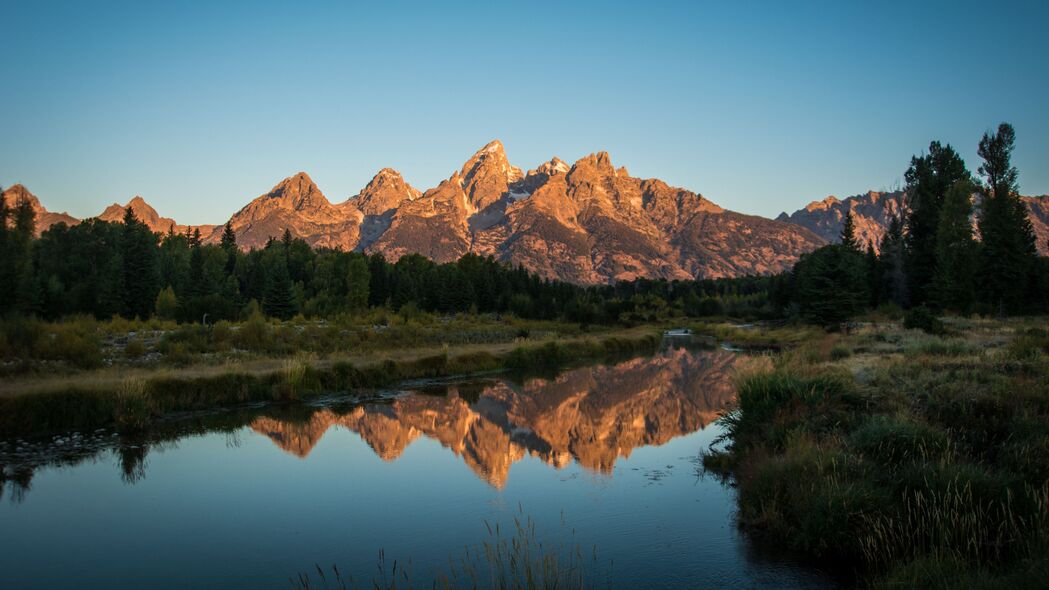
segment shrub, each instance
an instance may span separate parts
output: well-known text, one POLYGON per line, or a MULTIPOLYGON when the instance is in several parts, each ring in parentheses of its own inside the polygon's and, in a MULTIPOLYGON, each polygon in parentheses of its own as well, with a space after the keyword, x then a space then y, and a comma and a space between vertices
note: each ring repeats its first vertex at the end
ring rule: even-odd
POLYGON ((839 361, 852 356, 852 351, 847 347, 842 345, 838 345, 833 347, 830 351, 830 359, 833 361, 839 361))
POLYGON ((273 336, 269 324, 263 315, 256 310, 240 327, 234 334, 232 339, 235 346, 242 349, 261 352, 269 349, 272 345, 273 336))
POLYGON ((904 327, 908 329, 919 329, 927 333, 937 335, 945 333, 945 328, 943 322, 936 317, 929 308, 923 306, 919 306, 908 311, 904 317, 904 327))
POLYGON ((936 459, 944 455, 949 448, 949 441, 945 432, 928 425, 889 416, 876 416, 851 434, 848 445, 864 456, 874 460, 885 466, 895 466, 908 461, 936 459))
POLYGON ((129 340, 124 350, 125 356, 130 359, 135 359, 140 358, 146 354, 146 347, 142 339, 134 338, 129 340))
POLYGON ((148 398, 146 394, 145 381, 132 377, 128 377, 123 381, 118 390, 115 397, 114 420, 118 429, 123 431, 140 430, 148 425, 151 414, 148 398))
POLYGON ((962 340, 954 339, 945 339, 937 337, 932 337, 910 345, 905 349, 905 353, 909 355, 950 356, 962 356, 972 352, 972 348, 962 340))
POLYGON ((1006 352, 1009 357, 1016 360, 1027 361, 1037 360, 1043 354, 1049 354, 1049 331, 1039 328, 1030 328, 1018 335, 1008 346, 1006 352))
POLYGON ((33 353, 37 358, 48 360, 65 361, 81 368, 94 368, 102 365, 102 356, 100 344, 97 336, 93 333, 85 333, 75 325, 57 324, 50 330, 42 329, 35 343, 33 353))
POLYGON ((174 320, 178 318, 179 314, 179 304, 173 288, 169 285, 158 293, 155 302, 155 312, 157 317, 166 320, 174 320))

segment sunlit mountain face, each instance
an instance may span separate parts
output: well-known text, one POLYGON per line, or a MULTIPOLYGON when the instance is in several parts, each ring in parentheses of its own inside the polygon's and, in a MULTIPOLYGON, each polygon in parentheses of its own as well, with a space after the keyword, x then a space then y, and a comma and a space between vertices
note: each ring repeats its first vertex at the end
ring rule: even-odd
POLYGON ((627 457, 637 447, 662 444, 675 437, 700 430, 716 418, 733 399, 730 375, 741 357, 729 352, 696 353, 683 348, 612 365, 572 369, 552 379, 532 379, 520 384, 497 379, 478 385, 449 385, 443 395, 413 394, 386 403, 357 406, 346 414, 329 409, 317 411, 305 421, 290 421, 267 417, 256 418, 249 426, 292 455, 305 458, 332 426, 356 432, 384 461, 396 461, 412 442, 421 437, 433 439, 462 459, 481 478, 499 489, 506 484, 512 465, 529 454, 559 469, 574 461, 592 471, 610 475, 618 458, 627 457))

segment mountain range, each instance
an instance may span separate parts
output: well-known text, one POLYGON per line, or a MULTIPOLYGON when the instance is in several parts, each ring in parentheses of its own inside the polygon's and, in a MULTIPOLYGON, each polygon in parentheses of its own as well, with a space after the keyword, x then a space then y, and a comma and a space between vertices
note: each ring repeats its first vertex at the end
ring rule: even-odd
MULTIPOLYGON (((543 276, 587 285, 642 278, 689 279, 776 273, 790 268, 801 254, 838 239, 846 213, 852 210, 859 240, 877 245, 891 218, 904 208, 903 192, 872 192, 843 199, 829 197, 773 220, 726 210, 699 194, 652 179, 633 178, 625 167, 614 167, 607 152, 591 154, 570 165, 556 157, 526 172, 510 163, 501 142, 495 140, 479 150, 447 179, 425 192, 412 187, 395 169, 382 168, 358 194, 333 204, 304 171, 287 178, 234 214, 229 221, 242 248, 256 248, 287 231, 315 246, 384 254, 391 261, 411 252, 421 254, 439 262, 452 261, 469 252, 520 265, 543 276)), ((140 196, 125 205, 112 204, 97 217, 109 221, 121 221, 127 207, 156 232, 200 230, 206 244, 219 241, 223 225, 187 226, 161 216, 140 196)), ((38 233, 55 223, 75 224, 79 221, 68 214, 48 212, 25 187, 16 184, 2 194, 11 204, 27 198, 37 213, 38 233)), ((1025 197, 1043 254, 1049 252, 1049 196, 1025 197)))

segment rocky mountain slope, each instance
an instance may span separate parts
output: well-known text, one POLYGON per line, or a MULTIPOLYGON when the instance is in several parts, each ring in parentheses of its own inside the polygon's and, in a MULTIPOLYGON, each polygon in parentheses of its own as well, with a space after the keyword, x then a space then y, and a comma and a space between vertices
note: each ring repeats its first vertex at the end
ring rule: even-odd
MULTIPOLYGON (((839 242, 846 214, 851 210, 853 214, 857 238, 865 245, 869 239, 877 249, 892 217, 897 216, 905 209, 905 196, 903 191, 883 192, 872 191, 865 194, 853 196, 840 200, 832 195, 821 201, 814 201, 805 207, 791 214, 781 213, 777 220, 796 224, 811 230, 827 242, 839 242)), ((1037 240, 1040 255, 1049 255, 1049 195, 1034 197, 1021 197, 1027 207, 1037 240)))
POLYGON ((1049 194, 1035 197, 1023 197, 1028 209, 1040 254, 1044 256, 1049 256, 1049 194))
MULTIPOLYGON (((217 227, 213 225, 191 226, 181 225, 171 218, 163 217, 140 196, 136 196, 124 205, 114 203, 107 207, 96 217, 101 220, 111 222, 123 222, 126 210, 130 207, 138 219, 144 223, 153 231, 159 233, 167 233, 171 231, 178 233, 200 229, 203 236, 210 235, 217 227)), ((36 215, 35 222, 35 233, 39 236, 43 231, 60 222, 70 226, 78 224, 82 221, 66 213, 55 213, 49 211, 41 205, 39 199, 19 183, 2 192, 8 206, 13 207, 23 199, 30 201, 36 215)))
POLYGON ((838 242, 847 213, 852 211, 858 242, 864 245, 871 241, 876 250, 893 216, 899 216, 904 209, 905 204, 903 191, 884 192, 870 191, 870 192, 840 200, 832 195, 821 201, 814 201, 803 208, 789 215, 784 212, 777 219, 781 221, 790 222, 806 227, 828 242, 838 242))
MULTIPOLYGON (((789 268, 801 254, 838 239, 846 212, 853 211, 859 240, 877 245, 890 219, 904 208, 902 192, 872 192, 840 200, 832 196, 775 220, 740 214, 720 207, 699 194, 652 179, 633 178, 624 167, 616 168, 606 152, 591 154, 570 165, 556 157, 526 172, 510 163, 501 141, 493 141, 476 152, 447 179, 425 192, 412 187, 395 169, 383 168, 358 194, 333 204, 304 171, 287 178, 234 214, 230 220, 242 248, 256 248, 288 231, 315 246, 384 254, 390 261, 415 252, 439 262, 450 262, 469 252, 523 266, 546 277, 587 284, 646 278, 685 279, 776 273, 789 268)), ((161 216, 139 196, 123 206, 111 205, 98 217, 119 222, 128 206, 156 232, 193 230, 161 216)), ((1043 253, 1049 252, 1049 197, 1025 197, 1043 253)), ((23 186, 17 184, 3 193, 6 199, 30 198, 38 212, 38 232, 58 221, 78 223, 72 216, 48 212, 23 186)), ((207 243, 220 240, 222 225, 199 227, 207 243)))
POLYGON ((115 203, 106 208, 97 218, 104 221, 117 222, 122 223, 127 209, 131 209, 135 216, 153 231, 159 233, 165 233, 172 232, 180 234, 199 229, 203 237, 207 236, 217 229, 215 225, 189 226, 179 224, 171 218, 161 217, 159 213, 140 196, 137 196, 123 206, 115 203))
MULTIPOLYGON (((493 141, 471 156, 459 170, 433 188, 421 193, 390 168, 382 169, 358 195, 333 205, 304 172, 290 177, 234 215, 231 222, 242 247, 257 247, 286 230, 314 245, 383 253, 390 261, 415 252, 440 262, 452 261, 470 252, 521 265, 546 277, 591 284, 643 277, 677 279, 771 273, 788 268, 800 254, 818 247, 825 241, 801 226, 727 211, 694 192, 672 187, 658 180, 633 178, 625 168, 615 169, 607 152, 594 153, 570 165, 556 158, 526 172, 510 163, 501 142, 493 141)), ((217 230, 208 240, 218 240, 217 230)))
POLYGON ((22 184, 16 184, 3 191, 2 197, 9 208, 14 208, 24 200, 29 202, 35 214, 36 225, 35 232, 37 236, 52 225, 59 223, 65 223, 69 225, 74 225, 80 221, 64 212, 60 213, 51 212, 44 208, 37 197, 31 193, 22 184))

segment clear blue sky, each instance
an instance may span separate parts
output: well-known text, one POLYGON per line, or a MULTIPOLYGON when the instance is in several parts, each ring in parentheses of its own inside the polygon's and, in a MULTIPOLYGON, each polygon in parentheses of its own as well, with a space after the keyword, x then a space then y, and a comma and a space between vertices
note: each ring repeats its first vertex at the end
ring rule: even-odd
POLYGON ((85 217, 138 194, 182 223, 217 223, 285 177, 305 169, 334 203, 355 194, 381 166, 396 167, 418 188, 432 187, 493 137, 503 140, 512 163, 527 169, 555 155, 569 161, 602 149, 637 176, 658 177, 741 212, 774 215, 830 194, 844 196, 900 183, 910 156, 937 138, 955 145, 975 170, 978 137, 1004 120, 1015 124, 1022 193, 1049 194, 1049 2, 819 2, 787 7, 782 2, 506 3, 308 3, 56 2, 4 1, 0 13, 4 27, 0 66, 0 185, 22 182, 50 208, 85 217))

